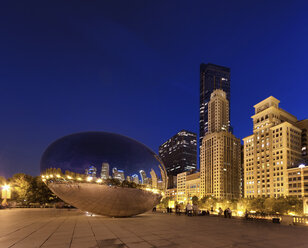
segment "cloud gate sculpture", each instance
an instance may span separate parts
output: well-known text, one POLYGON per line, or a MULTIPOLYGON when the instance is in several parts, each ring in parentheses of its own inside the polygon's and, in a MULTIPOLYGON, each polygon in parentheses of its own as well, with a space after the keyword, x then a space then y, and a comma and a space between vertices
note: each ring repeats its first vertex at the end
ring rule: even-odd
POLYGON ((167 179, 165 167, 156 154, 144 145, 130 138, 118 134, 103 132, 85 132, 68 135, 57 140, 46 149, 41 159, 41 175, 42 179, 55 194, 64 201, 82 210, 101 215, 116 217, 124 217, 136 215, 143 213, 151 209, 160 202, 163 193, 165 192, 167 184, 167 179))

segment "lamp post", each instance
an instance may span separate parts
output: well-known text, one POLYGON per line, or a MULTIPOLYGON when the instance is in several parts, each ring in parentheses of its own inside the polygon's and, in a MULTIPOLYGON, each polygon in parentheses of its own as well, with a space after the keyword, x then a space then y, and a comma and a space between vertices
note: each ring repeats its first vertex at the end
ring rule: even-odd
POLYGON ((10 185, 5 184, 5 185, 2 186, 2 198, 3 200, 1 204, 2 206, 6 206, 8 205, 7 203, 7 199, 10 199, 11 197, 11 189, 10 185))

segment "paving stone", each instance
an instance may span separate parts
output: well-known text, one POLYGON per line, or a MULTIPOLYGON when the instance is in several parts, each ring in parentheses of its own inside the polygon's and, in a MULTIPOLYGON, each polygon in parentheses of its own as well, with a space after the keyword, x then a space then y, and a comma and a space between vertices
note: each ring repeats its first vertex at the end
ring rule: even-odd
POLYGON ((47 248, 55 247, 60 248, 147 248, 151 247, 170 248, 199 248, 262 248, 266 247, 277 248, 286 248, 291 247, 306 248, 308 240, 308 227, 294 226, 286 226, 269 223, 251 222, 235 219, 228 219, 207 216, 195 217, 178 216, 166 214, 150 213, 130 218, 109 218, 101 216, 89 216, 78 210, 71 211, 54 209, 13 209, 9 210, 0 210, 0 248, 12 247, 17 248, 34 248, 38 247, 47 248))

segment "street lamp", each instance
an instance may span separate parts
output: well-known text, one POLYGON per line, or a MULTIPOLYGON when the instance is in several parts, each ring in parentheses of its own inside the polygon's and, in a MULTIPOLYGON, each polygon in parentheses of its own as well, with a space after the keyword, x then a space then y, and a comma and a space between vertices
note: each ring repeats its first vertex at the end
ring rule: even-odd
POLYGON ((7 206, 7 199, 10 199, 11 197, 11 189, 10 185, 9 185, 6 184, 2 186, 2 198, 3 200, 1 204, 3 206, 7 206))

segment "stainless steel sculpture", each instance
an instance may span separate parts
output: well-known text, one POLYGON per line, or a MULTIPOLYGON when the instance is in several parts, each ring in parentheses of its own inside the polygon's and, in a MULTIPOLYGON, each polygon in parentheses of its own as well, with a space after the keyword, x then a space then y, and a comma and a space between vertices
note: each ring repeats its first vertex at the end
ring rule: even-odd
POLYGON ((167 183, 166 171, 163 164, 155 153, 141 143, 121 135, 103 132, 86 132, 66 136, 56 141, 49 146, 44 153, 41 160, 41 167, 42 179, 55 194, 66 202, 82 210, 97 214, 118 217, 123 217, 136 215, 148 211, 158 204, 166 188, 167 183))

